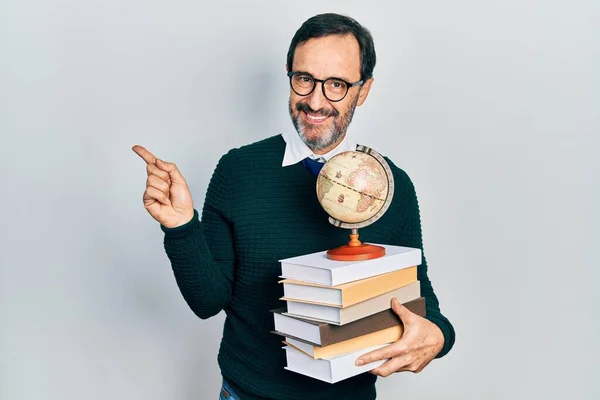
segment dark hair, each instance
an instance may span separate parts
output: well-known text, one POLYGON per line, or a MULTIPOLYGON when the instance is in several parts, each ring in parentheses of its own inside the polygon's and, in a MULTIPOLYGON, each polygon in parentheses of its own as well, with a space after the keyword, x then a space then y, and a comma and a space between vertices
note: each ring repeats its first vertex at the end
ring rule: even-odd
POLYGON ((291 71, 296 47, 312 38, 317 38, 332 35, 341 35, 352 34, 358 42, 360 50, 361 66, 361 79, 366 80, 372 77, 373 71, 376 61, 376 56, 373 39, 370 32, 355 20, 349 17, 333 13, 326 13, 314 16, 305 21, 297 31, 292 40, 287 55, 287 69, 291 71))

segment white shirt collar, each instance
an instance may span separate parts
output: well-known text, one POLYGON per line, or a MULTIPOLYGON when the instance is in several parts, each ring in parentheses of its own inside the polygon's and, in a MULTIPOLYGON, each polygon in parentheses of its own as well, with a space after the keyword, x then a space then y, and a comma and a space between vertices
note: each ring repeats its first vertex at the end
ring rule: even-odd
POLYGON ((315 155, 312 151, 304 142, 300 137, 298 133, 289 134, 285 131, 282 136, 286 144, 282 165, 283 167, 295 164, 308 157, 314 160, 324 163, 337 154, 347 151, 352 151, 356 150, 356 143, 349 139, 347 132, 341 143, 332 150, 325 154, 321 155, 315 155))

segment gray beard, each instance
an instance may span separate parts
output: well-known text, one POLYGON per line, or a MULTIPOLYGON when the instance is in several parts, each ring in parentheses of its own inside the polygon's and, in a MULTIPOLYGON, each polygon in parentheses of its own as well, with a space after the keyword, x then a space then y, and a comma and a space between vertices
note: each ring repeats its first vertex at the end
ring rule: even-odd
POLYGON ((293 124, 300 137, 309 148, 314 151, 322 151, 338 141, 346 132, 352 120, 358 98, 357 98, 351 106, 346 118, 342 118, 339 116, 333 117, 334 119, 333 124, 326 130, 319 135, 310 137, 307 134, 307 130, 311 128, 311 125, 306 126, 303 122, 299 121, 293 114, 291 106, 291 102, 289 102, 289 113, 293 124))
POLYGON ((312 137, 309 137, 306 132, 307 128, 305 124, 301 122, 298 122, 297 131, 301 138, 309 148, 314 151, 319 151, 327 148, 337 141, 344 133, 343 131, 336 129, 335 122, 326 130, 317 136, 313 135, 312 137))

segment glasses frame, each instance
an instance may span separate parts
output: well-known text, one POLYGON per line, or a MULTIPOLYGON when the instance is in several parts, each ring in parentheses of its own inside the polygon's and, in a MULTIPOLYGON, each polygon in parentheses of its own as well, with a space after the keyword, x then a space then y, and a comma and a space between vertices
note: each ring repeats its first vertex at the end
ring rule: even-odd
POLYGON ((343 100, 347 95, 350 89, 351 88, 362 84, 365 82, 362 79, 356 82, 352 83, 340 78, 331 77, 324 79, 318 79, 314 77, 310 74, 305 72, 297 71, 289 71, 287 74, 289 81, 291 89, 298 95, 304 97, 308 96, 313 93, 315 89, 318 81, 319 83, 320 81, 323 94, 325 98, 329 101, 334 102, 338 102, 343 100), (326 95, 325 90, 325 83, 329 80, 335 80, 343 82, 346 84, 346 92, 340 99, 336 100, 332 100, 326 95), (301 94, 296 91, 293 86, 292 81, 292 77, 297 74, 308 75, 313 81, 313 88, 306 94, 301 94))

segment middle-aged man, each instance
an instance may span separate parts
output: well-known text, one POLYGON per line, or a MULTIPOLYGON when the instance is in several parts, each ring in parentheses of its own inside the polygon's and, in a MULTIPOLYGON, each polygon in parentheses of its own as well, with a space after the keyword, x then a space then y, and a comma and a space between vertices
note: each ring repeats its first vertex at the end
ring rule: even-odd
MULTIPOLYGON (((337 14, 321 14, 308 19, 297 31, 291 42, 287 57, 287 72, 290 82, 289 112, 297 132, 273 136, 232 150, 221 157, 209 183, 201 215, 194 206, 186 181, 175 164, 161 160, 139 145, 132 149, 146 161, 148 178, 143 200, 145 207, 164 232, 164 245, 180 290, 188 305, 199 318, 206 319, 224 310, 226 317, 218 358, 223 380, 221 399, 273 399, 290 400, 347 399, 367 400, 376 398, 375 382, 377 376, 387 376, 398 371, 419 372, 434 359, 446 355, 454 344, 454 330, 448 319, 441 314, 438 301, 428 276, 426 258, 418 268, 422 296, 426 297, 426 318, 420 317, 395 301, 390 305, 404 323, 405 333, 397 342, 357 359, 357 363, 389 359, 383 366, 332 385, 285 370, 286 361, 280 337, 272 334, 274 316, 268 311, 282 306, 279 259, 330 249, 348 241, 348 231, 332 226, 317 199, 315 189, 316 175, 324 162, 340 152, 355 149, 356 143, 346 133, 356 107, 363 104, 373 83, 373 73, 376 57, 371 33, 354 20, 337 14)), ((371 242, 422 248, 420 216, 416 194, 409 176, 386 158, 392 170, 395 183, 394 197, 388 211, 375 223, 361 230, 361 237, 371 242)))

